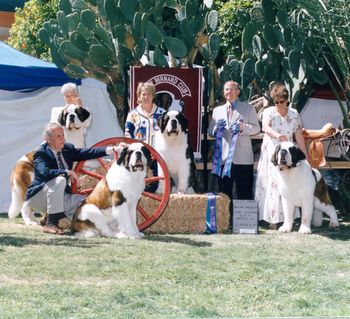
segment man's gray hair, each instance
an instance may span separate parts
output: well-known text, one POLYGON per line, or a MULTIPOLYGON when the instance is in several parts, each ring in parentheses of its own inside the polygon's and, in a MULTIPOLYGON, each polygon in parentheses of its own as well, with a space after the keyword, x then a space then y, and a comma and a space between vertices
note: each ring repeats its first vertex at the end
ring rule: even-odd
POLYGON ((78 88, 76 84, 71 82, 64 84, 61 89, 61 92, 63 95, 67 93, 73 93, 77 96, 79 95, 78 88))
POLYGON ((44 127, 42 135, 43 135, 44 139, 47 137, 51 137, 54 129, 59 128, 63 128, 60 124, 53 122, 49 122, 51 123, 47 123, 44 127))

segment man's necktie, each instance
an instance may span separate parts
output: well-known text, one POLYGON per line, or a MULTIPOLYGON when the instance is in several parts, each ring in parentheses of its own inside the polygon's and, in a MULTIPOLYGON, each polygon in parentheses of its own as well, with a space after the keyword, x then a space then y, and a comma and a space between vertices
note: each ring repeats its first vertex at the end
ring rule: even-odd
POLYGON ((57 158, 58 168, 62 169, 66 169, 65 168, 61 155, 61 153, 62 152, 58 151, 56 156, 57 158))

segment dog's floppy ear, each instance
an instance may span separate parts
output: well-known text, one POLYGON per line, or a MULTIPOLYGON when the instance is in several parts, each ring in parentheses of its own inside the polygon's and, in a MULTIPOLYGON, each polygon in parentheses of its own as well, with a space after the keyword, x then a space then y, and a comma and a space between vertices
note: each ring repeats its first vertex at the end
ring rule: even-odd
POLYGON ((151 154, 149 150, 144 146, 142 146, 141 150, 146 158, 147 160, 147 166, 151 167, 150 166, 152 162, 151 154))
POLYGON ((178 116, 177 116, 181 126, 183 132, 187 132, 188 130, 188 121, 184 114, 185 113, 179 112, 178 116))
POLYGON ((290 147, 289 151, 291 155, 292 165, 292 167, 296 167, 299 161, 306 159, 305 155, 298 147, 294 146, 292 147, 290 147))
POLYGON ((163 113, 157 120, 157 124, 159 128, 160 128, 162 133, 164 132, 166 126, 167 120, 168 122, 168 117, 167 113, 163 113))
POLYGON ((121 151, 120 153, 117 147, 117 151, 119 155, 119 156, 117 160, 117 164, 119 165, 124 163, 128 150, 128 146, 126 146, 121 149, 121 151))
POLYGON ((61 126, 65 126, 66 125, 66 121, 67 113, 66 114, 65 110, 62 110, 59 115, 57 120, 58 122, 61 126))
POLYGON ((87 119, 89 118, 90 114, 90 112, 84 108, 80 107, 77 107, 75 110, 76 113, 80 121, 83 122, 87 119))
POLYGON ((275 150, 275 151, 272 156, 271 161, 275 167, 276 166, 278 165, 278 154, 281 149, 281 147, 282 146, 278 145, 275 150))

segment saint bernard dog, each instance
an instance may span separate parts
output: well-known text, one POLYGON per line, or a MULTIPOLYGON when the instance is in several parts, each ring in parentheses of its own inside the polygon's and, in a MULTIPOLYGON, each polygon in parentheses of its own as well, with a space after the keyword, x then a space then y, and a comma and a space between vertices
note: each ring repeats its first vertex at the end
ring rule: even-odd
POLYGON ((29 207, 27 202, 25 201, 26 193, 28 187, 31 183, 33 179, 34 175, 34 160, 33 158, 35 151, 31 151, 20 158, 17 162, 13 170, 10 178, 11 190, 11 202, 10 207, 8 213, 8 217, 12 219, 16 218, 21 211, 23 220, 26 225, 35 225, 38 223, 35 221, 34 212, 29 207))
MULTIPOLYGON (((157 121, 159 128, 155 135, 155 150, 159 153, 166 163, 171 178, 175 185, 171 192, 183 193, 195 193, 195 167, 193 151, 189 143, 188 132, 188 123, 183 113, 173 110, 161 114, 157 121)), ((164 185, 164 181, 159 181, 157 193, 163 193, 164 185)), ((163 173, 161 167, 158 164, 158 175, 162 177, 163 173)))
POLYGON ((311 223, 315 226, 320 226, 322 223, 322 212, 326 213, 330 218, 329 227, 333 229, 339 226, 336 210, 331 203, 325 182, 318 170, 312 168, 306 160, 303 152, 291 142, 282 142, 276 149, 272 157, 272 162, 278 171, 277 185, 281 194, 284 217, 284 223, 279 229, 280 232, 291 232, 294 218, 294 213, 295 207, 301 207, 302 213, 301 225, 299 229, 299 233, 307 234, 311 234, 311 223))
POLYGON ((149 151, 142 143, 134 143, 121 148, 119 157, 112 165, 105 176, 96 186, 91 194, 87 197, 83 203, 77 210, 73 218, 72 225, 72 232, 76 235, 82 237, 95 237, 99 236, 121 238, 141 239, 141 235, 137 226, 137 204, 145 188, 145 180, 147 169, 151 161, 151 156, 149 151))
POLYGON ((85 148, 85 139, 86 129, 90 126, 91 122, 91 115, 90 111, 86 108, 72 104, 70 104, 63 107, 56 107, 52 109, 51 116, 51 122, 57 122, 64 128, 64 132, 65 138, 66 143, 71 143, 77 148, 85 148))

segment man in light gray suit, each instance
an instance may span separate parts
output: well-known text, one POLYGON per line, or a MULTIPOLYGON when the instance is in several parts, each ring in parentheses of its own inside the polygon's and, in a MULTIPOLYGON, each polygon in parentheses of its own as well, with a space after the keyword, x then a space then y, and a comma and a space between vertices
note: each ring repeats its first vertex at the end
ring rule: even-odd
POLYGON ((254 156, 251 141, 251 136, 260 133, 260 127, 256 111, 254 107, 248 103, 242 102, 238 99, 240 92, 239 84, 233 81, 229 81, 224 84, 223 94, 226 100, 225 104, 217 107, 213 110, 212 119, 209 126, 208 133, 211 136, 216 136, 219 127, 222 127, 223 131, 222 145, 221 168, 218 180, 219 186, 219 191, 228 195, 231 200, 230 207, 230 215, 232 215, 232 203, 233 193, 232 195, 233 184, 235 181, 237 193, 237 199, 253 199, 253 174, 254 156), (231 161, 230 176, 225 176, 222 175, 225 163, 231 161), (237 138, 234 149, 233 154, 230 154, 230 146, 233 151, 231 140, 237 133, 237 138))

